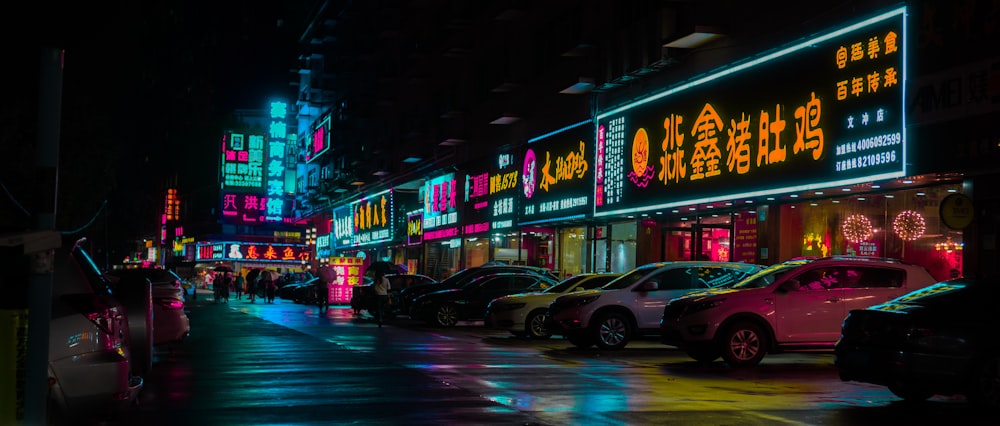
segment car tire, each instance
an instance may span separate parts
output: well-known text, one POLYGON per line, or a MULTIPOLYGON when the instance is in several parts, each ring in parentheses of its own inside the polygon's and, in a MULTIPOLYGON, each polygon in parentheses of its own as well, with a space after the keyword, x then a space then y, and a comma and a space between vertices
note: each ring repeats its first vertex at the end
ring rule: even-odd
POLYGON ((721 352, 716 346, 709 344, 701 345, 685 348, 685 352, 688 356, 697 361, 703 363, 709 363, 713 362, 721 356, 721 352))
POLYGON ((766 354, 768 346, 768 338, 760 326, 750 322, 739 322, 728 327, 722 337, 721 344, 722 356, 732 367, 750 367, 758 365, 766 354))
POLYGON ((891 393, 907 402, 913 402, 913 403, 926 401, 928 399, 933 396, 933 393, 915 386, 904 383, 894 383, 887 386, 891 393))
POLYGON ((993 356, 981 362, 977 365, 968 397, 971 403, 977 408, 991 412, 996 412, 1000 407, 1000 356, 993 356))
POLYGON ((452 327, 456 325, 458 320, 458 311, 456 306, 450 303, 446 303, 439 306, 433 311, 434 313, 433 323, 438 326, 445 327, 452 327))
POLYGON ((594 345, 594 340, 590 333, 584 332, 573 332, 565 334, 567 339, 568 339, 570 343, 579 348, 588 348, 594 345))
POLYGON ((154 339, 153 308, 151 289, 151 285, 147 279, 142 283, 131 283, 117 286, 115 297, 124 305, 128 322, 130 363, 133 374, 143 376, 152 369, 154 339))
POLYGON ((538 339, 547 339, 551 337, 552 333, 545 325, 548 319, 547 313, 545 309, 540 309, 529 313, 525 322, 525 328, 526 334, 529 338, 538 339))
POLYGON ((618 350, 624 348, 630 340, 633 331, 630 321, 625 315, 615 312, 609 312, 598 317, 596 322, 592 324, 596 344, 599 348, 609 350, 618 350))

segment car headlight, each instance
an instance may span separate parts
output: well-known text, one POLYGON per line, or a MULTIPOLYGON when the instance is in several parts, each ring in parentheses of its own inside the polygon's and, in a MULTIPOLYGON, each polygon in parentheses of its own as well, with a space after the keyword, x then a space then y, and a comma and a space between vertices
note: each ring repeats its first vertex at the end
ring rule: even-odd
POLYGON ((713 299, 690 304, 684 312, 684 316, 689 315, 699 312, 707 310, 720 306, 725 300, 723 297, 718 299, 713 299))
POLYGON ((495 312, 510 311, 520 309, 526 306, 526 303, 502 303, 498 304, 493 304, 488 308, 495 312))
POLYGON ((598 294, 591 295, 582 297, 575 297, 568 300, 561 301, 560 305, 563 307, 569 307, 582 306, 594 302, 601 296, 598 294))

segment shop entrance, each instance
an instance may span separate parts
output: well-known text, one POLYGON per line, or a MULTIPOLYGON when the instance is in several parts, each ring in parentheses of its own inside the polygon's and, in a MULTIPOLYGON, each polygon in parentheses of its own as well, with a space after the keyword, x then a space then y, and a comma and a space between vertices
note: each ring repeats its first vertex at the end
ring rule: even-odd
POLYGON ((731 261, 731 255, 732 227, 728 219, 723 221, 706 221, 699 223, 695 220, 668 224, 661 229, 661 251, 664 261, 707 260, 718 261, 731 261))

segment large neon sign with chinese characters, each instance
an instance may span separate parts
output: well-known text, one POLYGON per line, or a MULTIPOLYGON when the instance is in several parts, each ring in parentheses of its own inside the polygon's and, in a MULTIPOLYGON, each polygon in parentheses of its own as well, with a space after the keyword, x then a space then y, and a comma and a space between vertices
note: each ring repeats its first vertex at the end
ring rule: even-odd
POLYGON ((305 158, 307 163, 312 161, 320 156, 330 148, 330 140, 331 124, 330 115, 326 114, 318 123, 314 128, 312 132, 309 136, 309 143, 305 153, 305 158))
POLYGON ((494 231, 505 231, 514 227, 516 215, 515 203, 520 171, 514 154, 503 152, 483 159, 469 165, 465 174, 465 191, 462 233, 466 235, 494 231))
POLYGON ((520 212, 522 225, 580 217, 590 212, 594 172, 592 140, 594 133, 592 122, 586 121, 531 139, 524 153, 522 165, 520 212))
POLYGON ((463 195, 457 179, 454 173, 450 173, 427 180, 421 190, 423 197, 424 210, 423 215, 423 237, 425 241, 444 238, 450 238, 459 235, 460 231, 458 227, 460 202, 463 195))
POLYGON ((231 241, 221 241, 208 243, 196 243, 195 261, 240 261, 274 263, 300 263, 304 261, 308 262, 311 257, 311 247, 303 244, 263 243, 231 241))
POLYGON ((334 210, 333 225, 333 234, 335 238, 335 244, 338 248, 349 247, 354 247, 390 241, 395 237, 393 191, 390 189, 373 195, 365 197, 352 203, 348 206, 340 208, 334 210))
POLYGON ((900 8, 729 67, 718 73, 697 79, 642 100, 597 115, 597 174, 595 182, 594 215, 599 216, 858 183, 906 175, 904 84, 906 76, 906 8, 900 8))
POLYGON ((262 189, 264 180, 263 173, 265 146, 263 135, 248 135, 240 133, 227 132, 223 137, 222 152, 222 189, 228 189, 237 188, 255 190, 262 189))

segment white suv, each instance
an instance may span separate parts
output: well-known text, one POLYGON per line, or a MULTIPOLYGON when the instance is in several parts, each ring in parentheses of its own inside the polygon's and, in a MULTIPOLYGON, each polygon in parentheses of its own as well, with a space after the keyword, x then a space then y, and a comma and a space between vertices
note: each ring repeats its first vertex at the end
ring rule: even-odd
POLYGON ((744 263, 703 261, 683 261, 646 264, 639 267, 598 289, 576 292, 558 297, 549 306, 550 323, 554 328, 553 333, 564 335, 574 346, 587 347, 595 344, 602 349, 619 349, 625 347, 630 340, 639 335, 658 335, 660 320, 664 307, 669 300, 690 292, 707 289, 728 287, 761 270, 762 266, 744 263))
POLYGON ((937 282, 925 268, 892 259, 842 256, 820 258, 798 259, 776 264, 737 284, 730 289, 712 290, 690 294, 673 300, 664 308, 661 323, 661 334, 663 343, 681 348, 697 361, 710 362, 721 356, 732 366, 751 366, 759 364, 766 353, 831 351, 840 335, 842 322, 849 311, 885 302, 914 290, 928 286, 937 282))

